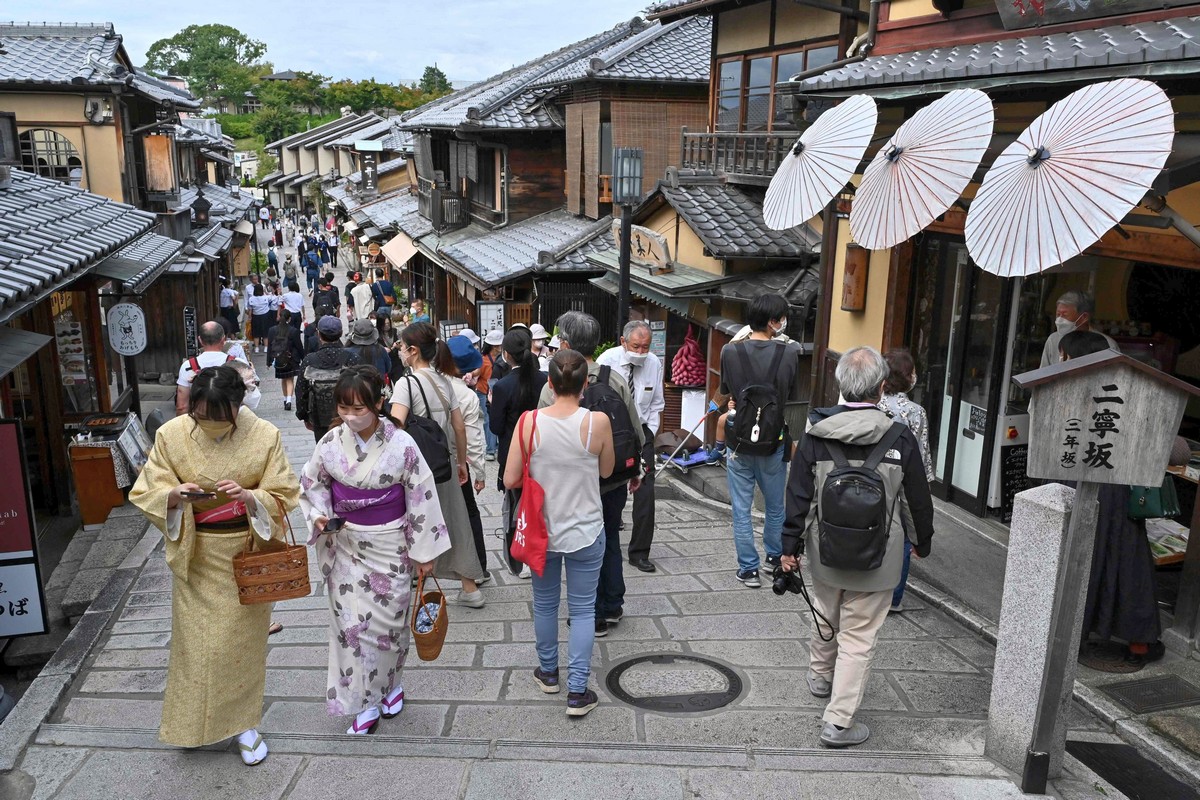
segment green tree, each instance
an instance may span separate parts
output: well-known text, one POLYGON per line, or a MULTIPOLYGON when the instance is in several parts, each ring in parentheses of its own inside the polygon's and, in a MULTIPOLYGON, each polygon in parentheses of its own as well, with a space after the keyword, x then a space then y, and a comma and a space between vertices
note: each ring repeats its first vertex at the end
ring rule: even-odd
POLYGON ((154 42, 147 51, 145 66, 152 71, 185 76, 193 93, 208 100, 225 99, 237 103, 253 87, 266 47, 263 42, 249 38, 233 27, 221 24, 189 25, 176 35, 154 42))
POLYGON ((266 142, 273 142, 300 131, 303 127, 303 119, 289 107, 266 107, 255 115, 252 125, 254 133, 262 138, 266 142))
POLYGON ((263 145, 260 145, 254 149, 257 157, 257 169, 255 177, 255 183, 259 182, 269 174, 277 170, 279 166, 279 160, 274 156, 266 152, 263 145))
POLYGON ((423 94, 431 95, 435 98, 450 93, 452 89, 451 83, 443 71, 435 64, 425 68, 418 87, 423 94))
POLYGON ((260 81, 256 89, 256 94, 265 107, 303 108, 309 113, 317 113, 329 107, 328 94, 324 86, 330 78, 313 72, 299 71, 295 80, 285 81, 280 80, 260 81))

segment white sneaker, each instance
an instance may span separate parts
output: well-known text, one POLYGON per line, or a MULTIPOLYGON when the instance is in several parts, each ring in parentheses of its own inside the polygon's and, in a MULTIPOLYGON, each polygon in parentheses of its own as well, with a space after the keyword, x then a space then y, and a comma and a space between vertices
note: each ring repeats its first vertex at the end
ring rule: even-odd
POLYGON ((269 751, 265 742, 256 729, 251 729, 244 732, 237 737, 239 750, 242 760, 246 765, 251 766, 261 763, 267 756, 269 751))
POLYGON ((519 578, 525 580, 530 580, 532 576, 531 568, 527 565, 523 565, 522 569, 519 575, 519 578))
POLYGON ((485 601, 484 596, 481 590, 477 589, 473 592, 460 591, 455 600, 458 604, 477 609, 485 607, 485 601))

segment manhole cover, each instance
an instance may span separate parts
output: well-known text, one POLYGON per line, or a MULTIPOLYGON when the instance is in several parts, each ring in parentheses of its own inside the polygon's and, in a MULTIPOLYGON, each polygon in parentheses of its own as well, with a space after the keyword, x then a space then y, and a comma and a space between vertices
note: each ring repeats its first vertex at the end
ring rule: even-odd
POLYGON ((1147 713, 1183 707, 1200 703, 1200 689, 1176 676, 1160 677, 1115 683, 1099 687, 1105 693, 1137 714, 1147 713))
POLYGON ((706 712, 728 705, 741 694, 743 687, 742 679, 728 666, 699 656, 680 654, 658 654, 637 657, 618 664, 608 674, 606 686, 613 696, 625 703, 648 710, 663 712, 706 712))

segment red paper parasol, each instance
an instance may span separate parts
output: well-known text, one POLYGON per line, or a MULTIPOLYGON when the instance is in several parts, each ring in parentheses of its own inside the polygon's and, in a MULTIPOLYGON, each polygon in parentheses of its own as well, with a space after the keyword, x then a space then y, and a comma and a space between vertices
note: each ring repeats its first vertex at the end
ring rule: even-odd
POLYGON ((966 241, 971 258, 983 269, 1001 276, 1026 276, 1062 263, 1094 244, 1140 202, 1171 154, 1174 131, 1174 111, 1164 91, 1152 82, 1136 79, 1122 79, 1088 86, 1067 96, 1038 117, 993 163, 972 203, 965 227, 966 241))
POLYGON ((852 206, 850 224, 854 240, 863 247, 875 250, 892 247, 914 236, 947 210, 959 197, 970 181, 990 141, 994 123, 994 111, 990 99, 979 90, 963 89, 953 91, 920 110, 900 127, 867 167, 852 206))
POLYGON ((878 113, 875 101, 867 95, 855 95, 821 115, 813 125, 806 130, 780 165, 772 179, 765 197, 763 211, 766 224, 772 229, 781 230, 798 226, 810 220, 845 186, 857 169, 875 129, 878 113))

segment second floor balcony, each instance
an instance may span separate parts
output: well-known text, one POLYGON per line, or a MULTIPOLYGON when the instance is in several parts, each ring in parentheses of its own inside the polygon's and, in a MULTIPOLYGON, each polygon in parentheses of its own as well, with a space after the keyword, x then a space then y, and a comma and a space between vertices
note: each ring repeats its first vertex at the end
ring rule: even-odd
POLYGON ((467 226, 470 221, 470 207, 467 199, 434 181, 418 177, 418 210, 421 215, 429 219, 435 231, 442 232, 467 226))
POLYGON ((733 183, 767 185, 798 136, 795 131, 750 133, 723 132, 709 133, 693 133, 684 128, 681 134, 681 154, 680 167, 722 173, 733 183))

